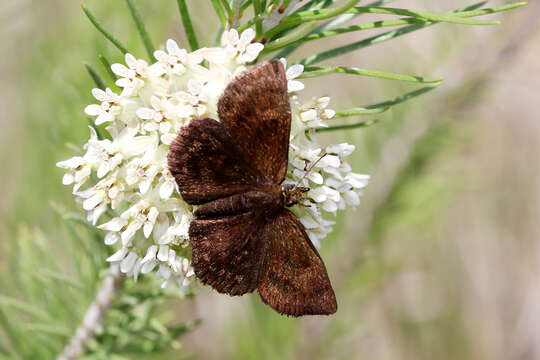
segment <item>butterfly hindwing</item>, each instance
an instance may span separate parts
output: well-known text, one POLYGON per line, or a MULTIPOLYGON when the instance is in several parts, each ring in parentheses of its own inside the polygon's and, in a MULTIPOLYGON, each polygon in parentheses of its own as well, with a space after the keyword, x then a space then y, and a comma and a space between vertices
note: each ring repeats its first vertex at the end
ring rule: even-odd
POLYGON ((196 275, 203 283, 211 286, 219 292, 231 295, 241 295, 254 290, 258 283, 261 255, 263 251, 263 245, 259 236, 261 226, 260 219, 250 212, 219 218, 203 219, 197 219, 192 221, 189 232, 192 249, 192 263, 196 275))
POLYGON ((318 253, 307 236, 303 226, 292 212, 284 208, 275 218, 272 222, 267 223, 262 234, 263 239, 268 242, 262 265, 262 269, 258 286, 258 291, 263 301, 279 313, 292 316, 311 315, 326 315, 335 313, 337 309, 337 302, 324 264, 318 253))
POLYGON ((286 174, 291 122, 291 113, 287 88, 287 81, 284 67, 280 61, 276 60, 258 66, 237 76, 226 88, 218 103, 218 113, 220 121, 226 126, 230 134, 237 142, 242 151, 255 167, 270 180, 277 184, 281 183, 286 174))
POLYGON ((262 177, 245 159, 242 151, 228 133, 226 128, 219 122, 209 118, 192 120, 189 124, 181 129, 177 137, 171 145, 168 155, 168 167, 175 179, 184 200, 191 204, 201 204, 215 199, 250 190, 256 188, 262 177))

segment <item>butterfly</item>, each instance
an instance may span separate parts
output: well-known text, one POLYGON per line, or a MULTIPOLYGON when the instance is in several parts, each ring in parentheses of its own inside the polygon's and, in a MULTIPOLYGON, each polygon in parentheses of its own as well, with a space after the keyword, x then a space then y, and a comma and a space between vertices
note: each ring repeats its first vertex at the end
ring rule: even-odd
POLYGON ((299 202, 308 188, 283 183, 287 171, 291 116, 285 69, 279 60, 264 63, 240 74, 229 83, 218 101, 219 122, 210 118, 194 119, 180 130, 168 153, 168 167, 175 179, 183 199, 191 205, 201 205, 194 211, 195 219, 190 223, 189 236, 192 247, 192 264, 196 275, 202 283, 209 285, 219 292, 234 296, 252 292, 257 289, 262 301, 281 314, 292 316, 334 314, 337 310, 336 298, 323 262, 296 215, 287 208, 299 202))

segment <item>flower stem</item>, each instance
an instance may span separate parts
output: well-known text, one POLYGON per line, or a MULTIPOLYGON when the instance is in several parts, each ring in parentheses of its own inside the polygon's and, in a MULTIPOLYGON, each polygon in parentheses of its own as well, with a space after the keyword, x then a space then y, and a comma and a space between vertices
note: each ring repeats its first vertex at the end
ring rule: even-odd
POLYGON ((96 298, 88 308, 81 324, 75 332, 69 343, 64 349, 63 353, 58 356, 56 360, 68 360, 75 359, 85 352, 88 344, 94 337, 97 331, 102 330, 106 315, 111 306, 116 295, 123 287, 125 277, 120 271, 119 265, 112 265, 109 269, 109 273, 103 282, 96 295, 96 298))

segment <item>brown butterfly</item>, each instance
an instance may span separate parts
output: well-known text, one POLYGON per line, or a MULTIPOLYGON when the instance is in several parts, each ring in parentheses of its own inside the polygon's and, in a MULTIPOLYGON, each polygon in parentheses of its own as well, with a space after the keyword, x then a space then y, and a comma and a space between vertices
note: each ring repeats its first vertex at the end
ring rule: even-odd
POLYGON ((308 189, 282 184, 287 171, 291 116, 285 71, 281 61, 270 61, 238 75, 226 88, 218 103, 219 122, 211 118, 195 119, 180 130, 168 153, 168 166, 175 178, 182 196, 187 203, 201 206, 197 208, 189 230, 190 241, 192 245, 192 262, 196 276, 205 284, 209 285, 219 292, 231 295, 242 295, 257 289, 262 300, 279 313, 294 316, 336 313, 337 302, 322 259, 312 244, 298 218, 286 208, 297 203, 308 189))

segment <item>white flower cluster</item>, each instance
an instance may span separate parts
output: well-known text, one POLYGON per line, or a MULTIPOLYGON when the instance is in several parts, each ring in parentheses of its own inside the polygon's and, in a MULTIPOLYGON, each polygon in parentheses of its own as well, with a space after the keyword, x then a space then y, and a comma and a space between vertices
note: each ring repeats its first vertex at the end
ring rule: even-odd
MULTIPOLYGON (((92 127, 90 137, 84 148, 86 153, 56 164, 67 171, 62 180, 65 185, 73 185, 73 193, 88 213, 88 220, 96 225, 106 212, 109 219, 97 227, 106 231, 104 242, 108 245, 119 244, 117 251, 106 260, 120 265, 121 271, 134 277, 156 270, 165 286, 171 282, 185 288, 195 277, 189 261, 190 253, 188 237, 189 224, 193 218, 192 207, 182 200, 175 182, 167 167, 167 152, 179 129, 194 118, 207 117, 217 119, 217 102, 224 89, 234 76, 246 69, 245 64, 255 61, 264 45, 252 42, 255 34, 251 28, 239 35, 236 30, 224 31, 220 47, 203 48, 191 53, 179 48, 173 40, 167 40, 166 51, 155 51, 156 64, 150 64, 129 54, 125 56, 126 65, 115 64, 110 68, 119 77, 115 84, 123 90, 118 94, 109 89, 94 89, 92 93, 99 103, 85 107, 86 115, 95 116, 95 125, 106 124, 109 137, 101 140, 92 127), (205 59, 208 66, 200 65, 205 59)), ((366 184, 369 177, 352 173, 350 166, 342 160, 355 149, 351 144, 332 145, 324 148, 316 141, 314 129, 325 125, 325 121, 335 114, 327 108, 330 98, 324 97, 301 104, 295 94, 305 86, 296 79, 303 71, 302 65, 293 65, 287 70, 287 74, 293 117, 288 182, 298 182, 311 188, 304 204, 295 208, 311 239, 318 246, 321 238, 331 231, 333 222, 324 219, 321 211, 333 213, 347 205, 357 206, 362 189, 366 184)))

